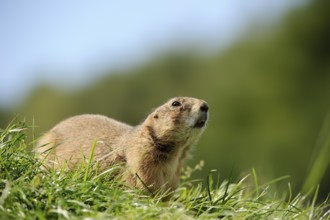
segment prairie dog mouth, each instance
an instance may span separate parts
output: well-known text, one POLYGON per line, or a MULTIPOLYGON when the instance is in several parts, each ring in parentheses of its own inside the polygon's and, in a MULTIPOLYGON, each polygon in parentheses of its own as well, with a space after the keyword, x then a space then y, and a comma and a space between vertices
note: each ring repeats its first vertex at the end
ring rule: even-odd
POLYGON ((196 128, 200 128, 204 127, 207 121, 208 116, 207 113, 201 113, 198 118, 194 126, 192 127, 196 128))

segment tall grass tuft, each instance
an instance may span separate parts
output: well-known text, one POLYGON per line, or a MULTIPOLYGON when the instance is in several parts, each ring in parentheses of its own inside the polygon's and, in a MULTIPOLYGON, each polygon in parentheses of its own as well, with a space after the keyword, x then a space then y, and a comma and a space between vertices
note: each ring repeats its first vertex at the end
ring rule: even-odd
POLYGON ((319 182, 321 181, 325 174, 330 164, 330 111, 329 111, 324 121, 318 140, 316 144, 314 155, 311 168, 310 169, 306 179, 303 185, 302 191, 307 192, 310 188, 315 187, 316 187, 319 182))
POLYGON ((120 179, 114 176, 120 167, 112 167, 102 173, 98 173, 93 163, 93 154, 91 153, 88 163, 73 170, 62 169, 49 171, 40 169, 40 162, 33 152, 26 150, 30 147, 25 140, 27 127, 24 122, 12 122, 7 128, 0 131, 0 219, 7 219, 139 219, 271 219, 330 219, 329 200, 317 204, 317 189, 311 198, 305 195, 292 195, 290 185, 287 193, 272 191, 272 184, 278 181, 285 181, 287 177, 281 177, 266 184, 258 182, 257 172, 253 170, 251 175, 247 175, 238 181, 219 181, 218 172, 213 169, 204 181, 194 180, 190 177, 192 172, 202 168, 200 163, 193 168, 187 167, 182 176, 182 182, 178 189, 173 193, 168 192, 164 193, 160 192, 152 196, 141 191, 125 185, 120 179), (169 193, 172 195, 168 201, 163 198, 168 198, 169 193))

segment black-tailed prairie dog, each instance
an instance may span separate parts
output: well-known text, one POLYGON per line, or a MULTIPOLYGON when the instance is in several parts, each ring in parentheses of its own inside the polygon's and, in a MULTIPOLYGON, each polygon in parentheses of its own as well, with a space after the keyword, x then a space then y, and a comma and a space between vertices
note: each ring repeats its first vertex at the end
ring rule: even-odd
POLYGON ((147 117, 140 125, 134 126, 129 125, 104 116, 88 114, 71 117, 59 123, 41 138, 38 145, 37 151, 41 153, 41 158, 46 155, 45 151, 49 150, 44 166, 57 168, 64 163, 71 167, 85 159, 88 158, 94 142, 96 141, 96 145, 94 153, 94 161, 98 162, 100 168, 104 170, 110 168, 112 164, 120 163, 124 163, 124 171, 123 175, 124 181, 130 185, 140 188, 147 186, 150 190, 154 191, 162 187, 166 190, 171 190, 176 188, 179 182, 180 171, 188 154, 189 149, 197 141, 204 130, 208 117, 208 106, 206 102, 199 99, 187 97, 175 97, 170 100, 153 111, 147 117))

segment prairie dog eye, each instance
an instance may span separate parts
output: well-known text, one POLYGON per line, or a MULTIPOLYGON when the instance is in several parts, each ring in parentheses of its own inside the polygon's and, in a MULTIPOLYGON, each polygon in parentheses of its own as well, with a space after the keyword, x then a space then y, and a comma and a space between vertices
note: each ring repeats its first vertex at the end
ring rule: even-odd
POLYGON ((181 106, 181 103, 177 101, 174 101, 172 104, 172 106, 176 107, 181 106))

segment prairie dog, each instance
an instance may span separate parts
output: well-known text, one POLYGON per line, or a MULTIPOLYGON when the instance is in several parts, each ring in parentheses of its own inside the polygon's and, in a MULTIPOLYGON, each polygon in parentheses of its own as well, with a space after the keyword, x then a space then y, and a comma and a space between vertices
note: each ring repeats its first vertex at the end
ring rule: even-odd
POLYGON ((123 176, 124 180, 127 184, 141 188, 148 186, 148 189, 155 191, 161 188, 173 190, 178 186, 180 171, 188 154, 189 149, 197 141, 204 130, 208 117, 208 104, 204 101, 199 99, 188 97, 176 97, 171 99, 150 113, 147 117, 140 125, 132 126, 101 115, 88 114, 71 117, 59 123, 41 138, 38 144, 37 151, 41 153, 39 157, 43 157, 48 153, 42 153, 51 148, 46 158, 44 166, 49 167, 58 168, 61 164, 65 163, 71 168, 84 158, 88 159, 94 140, 98 141, 97 142, 94 153, 94 160, 98 162, 100 168, 104 170, 110 168, 112 164, 121 163, 125 165, 123 176))

